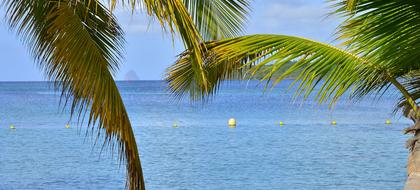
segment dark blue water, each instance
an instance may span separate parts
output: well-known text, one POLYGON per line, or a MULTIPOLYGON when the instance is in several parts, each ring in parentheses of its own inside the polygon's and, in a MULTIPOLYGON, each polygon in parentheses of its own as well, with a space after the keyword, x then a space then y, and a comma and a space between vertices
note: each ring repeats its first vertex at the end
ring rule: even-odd
MULTIPOLYGON (((256 87, 256 82, 232 82, 224 87, 215 98, 207 104, 190 104, 188 100, 177 102, 166 92, 164 84, 158 81, 143 82, 120 82, 119 86, 132 122, 141 154, 147 188, 152 189, 320 189, 342 189, 389 190, 402 189, 405 178, 405 171, 407 151, 403 146, 407 137, 402 135, 401 130, 409 125, 409 121, 397 115, 393 117, 392 110, 398 96, 393 93, 386 94, 379 100, 369 97, 357 104, 344 100, 338 103, 333 111, 310 100, 303 104, 299 101, 292 102, 293 91, 287 92, 287 84, 281 85, 271 91, 262 94, 262 87, 256 87), (237 118, 238 127, 234 129, 227 128, 227 120, 232 117, 237 118), (384 125, 387 118, 392 119, 393 125, 384 125), (334 126, 330 125, 331 120, 336 120, 338 124, 334 126), (286 124, 280 128, 278 121, 282 121, 286 124), (176 121, 178 128, 171 127, 176 121)), ((59 94, 54 92, 50 85, 41 82, 9 83, 2 82, 0 86, 0 189, 124 189, 125 175, 124 165, 120 167, 116 158, 111 158, 111 152, 100 153, 101 145, 93 146, 96 136, 86 135, 86 126, 78 128, 75 121, 70 121, 72 128, 67 129, 63 126, 69 121, 68 115, 59 108, 59 94), (16 130, 9 130, 9 124, 15 124, 16 130)))

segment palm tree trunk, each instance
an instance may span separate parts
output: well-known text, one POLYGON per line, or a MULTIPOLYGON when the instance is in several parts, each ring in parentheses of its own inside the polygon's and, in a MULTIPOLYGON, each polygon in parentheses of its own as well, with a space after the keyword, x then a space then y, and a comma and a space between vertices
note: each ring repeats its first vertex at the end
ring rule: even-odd
POLYGON ((407 134, 413 134, 413 137, 408 140, 406 144, 406 146, 409 150, 410 152, 408 157, 407 172, 408 177, 407 178, 405 185, 404 190, 420 190, 420 135, 420 119, 416 119, 418 118, 416 114, 412 114, 413 112, 409 114, 409 118, 413 120, 414 121, 414 125, 410 127, 405 129, 404 133, 407 134))

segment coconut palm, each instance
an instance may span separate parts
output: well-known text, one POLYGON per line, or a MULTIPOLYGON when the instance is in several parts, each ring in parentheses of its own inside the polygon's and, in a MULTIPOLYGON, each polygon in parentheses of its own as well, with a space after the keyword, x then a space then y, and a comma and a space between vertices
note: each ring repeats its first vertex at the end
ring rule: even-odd
MULTIPOLYGON (((143 9, 149 16, 159 21, 163 29, 174 35, 178 34, 185 44, 186 48, 194 50, 196 54, 196 63, 200 63, 200 53, 205 51, 201 45, 204 40, 218 39, 224 37, 233 37, 241 32, 249 6, 248 0, 216 0, 212 1, 196 0, 109 0, 109 6, 104 6, 100 0, 3 0, 1 4, 5 9, 5 17, 11 29, 17 33, 28 47, 31 54, 50 80, 55 81, 56 90, 61 90, 63 99, 71 106, 71 116, 76 115, 82 122, 85 114, 91 130, 96 130, 98 136, 105 136, 103 145, 118 151, 120 160, 126 163, 127 176, 126 189, 145 189, 141 164, 136 141, 129 118, 116 84, 112 75, 117 71, 121 60, 124 43, 123 31, 118 24, 112 12, 119 3, 135 11, 139 8, 143 9)), ((201 69, 199 64, 196 69, 201 69)))
POLYGON ((316 100, 320 103, 329 102, 331 106, 343 95, 348 94, 353 100, 357 100, 368 94, 381 94, 391 89, 397 89, 401 95, 401 101, 396 103, 396 108, 402 108, 404 115, 413 120, 414 125, 406 129, 405 133, 415 135, 407 143, 407 147, 410 151, 408 162, 408 179, 404 189, 420 189, 420 140, 420 126, 417 100, 420 96, 420 5, 417 1, 397 0, 334 0, 331 4, 335 11, 331 13, 342 17, 344 21, 338 28, 336 46, 299 37, 280 35, 252 35, 207 42, 203 44, 207 49, 202 61, 206 80, 202 81, 192 68, 195 63, 191 57, 195 51, 190 49, 181 54, 175 64, 169 68, 166 79, 169 83, 170 89, 178 96, 189 94, 192 99, 204 99, 208 96, 216 93, 219 86, 223 80, 233 79, 263 74, 267 87, 274 86, 293 73, 299 72, 292 85, 297 85, 296 95, 306 98, 313 93, 316 100), (278 70, 288 66, 290 62, 295 62, 280 75, 274 75, 278 70), (320 90, 315 90, 316 85, 320 90))

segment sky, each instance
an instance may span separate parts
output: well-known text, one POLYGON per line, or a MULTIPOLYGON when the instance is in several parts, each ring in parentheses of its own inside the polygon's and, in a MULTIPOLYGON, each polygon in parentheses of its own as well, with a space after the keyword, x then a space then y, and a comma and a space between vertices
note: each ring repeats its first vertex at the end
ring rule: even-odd
MULTIPOLYGON (((299 36, 330 43, 334 40, 333 36, 340 19, 333 17, 326 17, 330 10, 324 0, 252 0, 252 10, 245 28, 244 35, 261 33, 264 34, 279 34, 299 36)), ((159 80, 163 79, 166 68, 175 62, 176 56, 184 49, 182 44, 178 39, 172 40, 171 36, 162 32, 158 24, 150 21, 147 17, 140 13, 133 15, 128 11, 118 11, 116 14, 119 22, 123 28, 126 34, 126 41, 124 59, 119 70, 115 75, 116 80, 134 79, 147 80, 159 80)), ((42 81, 47 80, 41 71, 34 62, 27 49, 16 34, 8 29, 3 18, 0 21, 0 54, 1 58, 0 81, 42 81)))

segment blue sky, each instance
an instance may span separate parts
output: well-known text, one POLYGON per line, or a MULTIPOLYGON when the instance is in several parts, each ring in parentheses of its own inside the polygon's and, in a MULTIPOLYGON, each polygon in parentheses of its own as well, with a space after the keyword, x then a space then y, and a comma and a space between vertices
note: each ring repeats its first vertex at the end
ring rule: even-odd
MULTIPOLYGON (((339 20, 333 17, 326 18, 326 15, 330 10, 324 0, 253 0, 252 5, 252 11, 249 21, 246 26, 245 34, 265 33, 301 36, 325 42, 331 42, 337 25, 339 20)), ((166 68, 176 60, 176 55, 183 50, 182 44, 177 40, 173 43, 170 35, 164 34, 156 23, 150 23, 150 20, 141 14, 132 15, 127 12, 120 11, 116 13, 120 22, 126 33, 126 37, 127 43, 125 49, 125 59, 118 73, 116 73, 116 79, 121 80, 125 79, 129 73, 136 73, 139 79, 144 80, 157 80, 162 79, 166 68)), ((40 69, 35 65, 26 48, 19 39, 13 32, 9 31, 3 20, 0 20, 0 52, 2 59, 0 73, 0 81, 33 81, 46 80, 40 69)))

